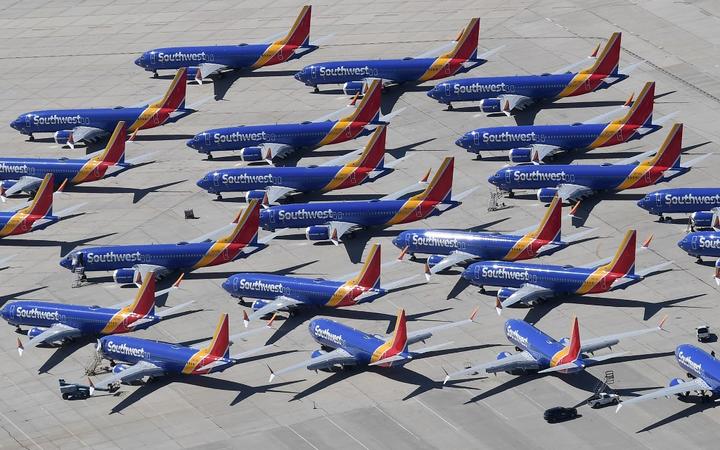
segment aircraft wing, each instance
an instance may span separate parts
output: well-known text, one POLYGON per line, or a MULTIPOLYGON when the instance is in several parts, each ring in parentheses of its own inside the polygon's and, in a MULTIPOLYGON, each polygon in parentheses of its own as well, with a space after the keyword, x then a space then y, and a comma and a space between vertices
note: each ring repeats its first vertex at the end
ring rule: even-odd
POLYGON ((430 274, 434 274, 439 272, 445 269, 453 266, 463 262, 473 260, 478 258, 477 256, 469 253, 456 250, 452 252, 438 263, 431 268, 430 269, 430 274))
POLYGON ((581 351, 591 353, 600 349, 606 348, 610 348, 620 342, 621 339, 632 338, 663 330, 662 326, 667 319, 667 316, 664 316, 656 327, 651 328, 647 328, 614 334, 581 341, 581 351))
POLYGON ((201 63, 198 67, 194 80, 199 84, 202 84, 202 80, 208 77, 221 71, 230 68, 227 66, 222 64, 210 63, 201 63))
POLYGON ((142 277, 149 273, 155 273, 158 278, 164 277, 172 271, 164 266, 148 264, 137 264, 133 267, 140 272, 142 277))
POLYGON ((557 146, 545 144, 533 144, 530 146, 531 150, 531 159, 534 163, 538 163, 542 162, 545 158, 561 151, 561 148, 557 146))
POLYGON ((127 383, 141 379, 147 376, 160 376, 165 374, 165 371, 160 367, 148 361, 141 361, 117 373, 114 373, 96 383, 91 383, 90 395, 94 394, 94 390, 109 390, 114 385, 118 383, 127 383))
POLYGON ((329 228, 330 239, 335 245, 339 245, 340 240, 345 233, 351 229, 358 226, 357 224, 349 222, 337 221, 332 221, 328 223, 329 228))
POLYGON ((563 67, 551 73, 553 75, 558 75, 567 73, 571 72, 579 67, 587 65, 591 65, 595 61, 596 57, 592 56, 588 56, 588 57, 576 62, 563 67))
POLYGON ((295 148, 291 146, 286 144, 276 143, 264 143, 260 145, 263 149, 263 153, 265 156, 265 160, 270 163, 274 158, 284 158, 291 153, 295 151, 295 148))
POLYGON ((455 322, 446 323, 441 325, 435 326, 412 332, 407 334, 407 346, 411 345, 420 341, 424 341, 433 337, 435 333, 445 330, 468 324, 473 322, 479 308, 475 308, 468 319, 455 322))
MULTIPOLYGON (((176 313, 181 310, 196 302, 190 301, 175 306, 173 307, 165 308, 161 311, 155 314, 157 317, 164 318, 176 313)), ((152 321, 155 319, 150 319, 144 318, 136 321, 129 325, 129 328, 135 329, 139 326, 152 321)), ((156 293, 156 297, 158 296, 156 293)))
POLYGON ((246 328, 249 321, 274 313, 285 308, 301 306, 304 302, 285 296, 279 296, 269 303, 250 314, 247 321, 245 323, 246 328))
POLYGON ((570 244, 578 241, 584 238, 588 235, 596 231, 598 228, 587 228, 585 229, 566 237, 563 241, 559 243, 555 242, 551 242, 541 247, 538 251, 539 255, 547 252, 555 250, 558 246, 570 244))
POLYGON ((577 201, 594 193, 594 190, 582 185, 572 184, 560 184, 557 189, 558 195, 562 201, 577 201))
POLYGON ((480 375, 502 372, 507 371, 525 369, 530 370, 539 368, 539 364, 528 351, 515 354, 503 358, 494 360, 490 362, 478 364, 462 370, 451 373, 447 373, 443 383, 444 384, 451 379, 466 375, 471 375, 476 373, 480 375))
POLYGON ((2 193, 3 198, 11 196, 22 191, 26 192, 37 191, 39 187, 43 180, 44 179, 36 177, 30 176, 22 176, 11 188, 5 189, 2 193))
POLYGON ((73 142, 87 141, 91 141, 110 134, 110 133, 105 130, 96 127, 78 126, 80 127, 75 127, 72 131, 73 142))
POLYGON ((35 229, 44 225, 48 223, 55 222, 69 216, 82 207, 87 203, 81 203, 64 209, 55 214, 52 218, 42 218, 37 220, 32 224, 31 228, 35 229))
POLYGON ((632 97, 622 106, 614 109, 610 111, 581 122, 583 124, 601 124, 608 123, 623 116, 631 106, 632 102, 631 101, 632 97))
POLYGON ((512 94, 504 94, 497 97, 500 99, 501 109, 502 112, 509 116, 514 109, 522 110, 533 103, 533 99, 529 97, 520 95, 512 94))
POLYGON ((341 166, 346 164, 358 158, 363 152, 364 148, 360 148, 351 151, 345 154, 332 159, 319 165, 321 166, 341 166))
POLYGON ((671 260, 672 261, 667 261, 635 272, 635 277, 627 277, 615 280, 612 286, 612 290, 621 289, 627 287, 627 285, 635 283, 640 279, 652 274, 666 269, 671 266, 675 262, 671 260))
POLYGON ((458 40, 453 40, 432 49, 419 54, 413 57, 415 59, 430 58, 437 57, 453 48, 457 44, 458 40))
POLYGON ((277 204, 277 200, 278 200, 284 197, 288 194, 297 190, 290 187, 283 186, 279 186, 275 185, 276 186, 270 186, 265 189, 267 196, 267 203, 273 205, 277 204))
POLYGON ((416 183, 408 186, 400 190, 384 196, 379 199, 381 200, 396 200, 410 193, 411 193, 423 190, 427 186, 430 173, 429 169, 422 179, 416 183))
MULTIPOLYGON (((47 329, 29 340, 26 346, 29 347, 34 347, 40 344, 45 343, 49 344, 66 339, 80 336, 82 333, 79 329, 59 323, 56 323, 47 329)), ((18 351, 21 356, 24 349, 18 338, 18 351)))
MULTIPOLYGON (((166 294, 171 291, 175 289, 179 288, 181 282, 185 275, 181 275, 170 287, 165 289, 156 291, 155 296, 156 298, 166 294)), ((112 308, 122 308, 132 303, 135 299, 129 299, 122 302, 117 303, 108 307, 112 308)), ((192 301, 175 307, 166 309, 163 313, 155 314, 159 316, 167 315, 169 312, 169 310, 178 309, 182 306, 183 307, 193 302, 192 301)))
POLYGON ((617 406, 616 411, 617 412, 625 405, 633 404, 662 397, 668 397, 672 395, 678 394, 691 391, 702 391, 711 390, 711 388, 702 378, 696 378, 690 381, 680 383, 676 385, 657 390, 653 392, 626 400, 624 400, 617 406))
POLYGON ((327 369, 339 364, 354 364, 358 362, 355 357, 345 350, 341 348, 337 348, 337 349, 313 358, 308 359, 299 363, 287 367, 275 372, 271 370, 269 382, 272 382, 275 377, 298 369, 304 368, 310 370, 314 370, 327 369))
POLYGON ((496 308, 499 316, 502 309, 520 302, 527 304, 534 300, 549 297, 554 295, 554 290, 531 284, 525 284, 503 301, 496 303, 496 308))

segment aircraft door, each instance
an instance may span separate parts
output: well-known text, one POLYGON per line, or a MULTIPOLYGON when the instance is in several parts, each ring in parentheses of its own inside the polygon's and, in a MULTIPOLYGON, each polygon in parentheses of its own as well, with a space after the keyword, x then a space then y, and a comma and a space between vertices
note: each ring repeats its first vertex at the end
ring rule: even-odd
POLYGON ((209 147, 211 144, 212 146, 213 141, 212 137, 210 133, 204 133, 205 143, 205 145, 209 147))
POLYGON ((32 116, 29 114, 25 116, 25 124, 27 128, 30 128, 32 125, 32 116))
POLYGON ((157 53, 155 52, 150 52, 150 57, 152 65, 157 63, 157 53))
POLYGON ((216 186, 220 186, 220 174, 218 173, 214 173, 213 176, 213 185, 216 186))
POLYGON ((446 96, 450 96, 451 92, 451 87, 450 83, 446 83, 445 86, 445 94, 446 96))
POLYGON ((664 198, 660 195, 657 195, 655 196, 656 200, 656 205, 659 207, 663 206, 662 205, 662 198, 664 198))
POLYGON ((698 246, 698 236, 693 236, 691 242, 691 247, 693 250, 697 250, 698 246))
POLYGON ((513 172, 509 171, 509 170, 505 172, 505 178, 507 183, 511 183, 512 179, 511 173, 513 172))
POLYGON ((317 67, 313 66, 311 66, 311 77, 312 79, 316 79, 317 77, 317 67))
POLYGON ((233 278, 233 290, 238 291, 239 289, 239 279, 237 276, 233 278))
POLYGON ((475 145, 479 145, 480 143, 480 133, 476 132, 475 132, 471 134, 473 135, 473 140, 475 145))

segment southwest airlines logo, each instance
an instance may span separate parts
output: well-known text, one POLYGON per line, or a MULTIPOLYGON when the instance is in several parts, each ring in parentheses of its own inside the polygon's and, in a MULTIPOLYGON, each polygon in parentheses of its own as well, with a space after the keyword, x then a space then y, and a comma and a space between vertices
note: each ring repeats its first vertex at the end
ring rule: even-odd
POLYGON ((269 292, 278 293, 282 293, 283 289, 283 285, 279 283, 275 284, 266 283, 260 280, 248 281, 244 278, 239 281, 239 288, 242 290, 251 290, 269 292))
POLYGON ((513 341, 518 343, 527 348, 528 344, 528 339, 520 334, 519 331, 513 329, 508 325, 506 329, 506 334, 509 339, 513 341))
POLYGON ((139 358, 146 358, 150 355, 144 349, 143 347, 138 348, 129 346, 124 343, 118 345, 112 341, 108 341, 106 345, 106 349, 110 352, 139 358))
POLYGON ((204 61, 206 58, 206 54, 204 51, 199 53, 186 53, 178 51, 174 53, 169 53, 157 52, 157 60, 160 62, 174 62, 197 61, 204 61))
POLYGON ((482 84, 477 82, 469 85, 458 84, 454 84, 453 89, 455 94, 474 93, 501 93, 508 92, 506 83, 492 84, 482 84))
POLYGON ((23 308, 22 306, 18 306, 15 311, 16 316, 19 318, 36 319, 40 319, 54 321, 60 321, 60 315, 58 311, 44 311, 34 307, 30 309, 23 308))
POLYGON ((483 143, 498 142, 511 142, 515 141, 528 142, 535 142, 537 134, 534 131, 529 133, 511 133, 507 131, 497 134, 493 134, 485 131, 482 135, 483 143))
POLYGON ((335 68, 328 68, 320 66, 318 70, 321 77, 342 76, 377 76, 379 72, 375 69, 371 69, 369 66, 359 67, 351 67, 339 66, 335 68))
POLYGON ((339 346, 342 347, 345 345, 345 342, 341 335, 334 334, 328 329, 322 329, 319 325, 315 325, 314 331, 316 336, 322 338, 339 346))
POLYGON ((93 263, 108 262, 139 262, 142 260, 142 256, 139 251, 131 253, 116 253, 111 251, 101 254, 97 254, 91 252, 87 254, 86 260, 93 263))
POLYGON ((572 181, 570 176, 563 171, 557 172, 541 172, 540 170, 536 170, 529 172, 519 171, 515 170, 517 171, 513 171, 513 179, 516 181, 555 181, 553 182, 562 181, 572 181))
POLYGON ((53 125, 64 124, 75 125, 83 123, 87 121, 80 115, 68 116, 59 116, 53 113, 53 115, 45 117, 37 115, 33 116, 33 123, 36 125, 53 125))
POLYGON ((705 236, 700 236, 698 240, 698 246, 701 248, 716 249, 720 249, 720 239, 714 238, 716 239, 710 239, 703 237, 705 236))
POLYGON ((482 277, 487 278, 504 279, 520 281, 530 281, 530 275, 528 271, 519 271, 507 270, 505 267, 495 268, 482 267, 482 277))
POLYGON ((681 351, 678 355, 678 359, 680 363, 690 368, 698 374, 702 373, 702 364, 692 361, 691 357, 687 356, 681 351))
POLYGON ((453 248, 458 246, 458 240, 454 238, 445 238, 430 236, 425 236, 414 234, 412 236, 412 244, 422 246, 431 246, 448 247, 453 248))
POLYGON ((665 194, 665 203, 669 205, 684 205, 707 204, 716 204, 720 203, 720 194, 712 195, 706 195, 698 196, 700 195, 687 194, 680 196, 675 196, 671 194, 665 194))
POLYGON ((5 173, 28 173, 28 167, 26 164, 18 165, 8 164, 0 161, 0 172, 5 173))
POLYGON ((256 133, 248 133, 234 132, 229 134, 215 133, 213 135, 213 139, 216 144, 234 142, 253 141, 268 140, 267 133, 263 131, 256 133))
POLYGON ((277 213, 280 220, 295 220, 318 219, 333 219, 333 210, 331 209, 314 211, 310 210, 303 209, 296 211, 287 211, 281 210, 277 213))
POLYGON ((282 178, 271 175, 273 174, 257 175, 252 175, 245 173, 241 173, 243 174, 235 175, 223 174, 221 177, 221 182, 224 184, 251 184, 255 183, 266 184, 278 184, 282 182, 282 178))

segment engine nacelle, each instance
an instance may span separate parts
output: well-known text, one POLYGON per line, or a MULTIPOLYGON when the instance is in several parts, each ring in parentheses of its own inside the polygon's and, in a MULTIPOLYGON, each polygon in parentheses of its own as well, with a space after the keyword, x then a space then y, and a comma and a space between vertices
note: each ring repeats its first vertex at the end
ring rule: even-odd
POLYGON ((18 180, 3 180, 1 181, 0 182, 0 194, 4 195, 4 191, 8 189, 9 189, 16 184, 18 180))
POLYGON ((510 352, 501 352, 497 355, 496 359, 499 360, 501 360, 508 357, 512 355, 510 352))
POLYGON ((321 349, 317 349, 319 350, 314 350, 311 354, 311 358, 316 358, 324 355, 328 353, 327 352, 321 349))
POLYGON ((262 152, 262 147, 245 147, 239 151, 242 161, 248 162, 263 161, 262 152))
POLYGON ((432 268, 436 265, 440 263, 445 257, 446 256, 440 255, 432 255, 427 258, 427 263, 430 268, 432 268))
POLYGON ((118 269, 113 272, 113 279, 115 283, 123 285, 128 284, 133 284, 142 282, 140 273, 134 269, 122 268, 124 269, 118 269))
POLYGON ((258 200, 262 202, 265 198, 266 192, 262 190, 253 190, 247 192, 245 197, 246 201, 246 202, 250 202, 252 200, 258 200))
POLYGON ((122 372, 126 370, 129 366, 124 364, 117 364, 112 368, 112 372, 115 374, 121 373, 122 372))
POLYGON ((311 226, 306 228, 306 238, 311 241, 326 241, 330 239, 330 227, 321 225, 319 226, 311 226))
POLYGON ((685 380, 684 380, 680 378, 672 378, 668 384, 668 387, 672 387, 685 383, 685 380))
POLYGON ((501 302, 505 300, 515 292, 516 292, 516 289, 510 288, 499 288, 497 292, 497 299, 501 301, 501 302))
POLYGON ((508 156, 510 161, 514 163, 526 163, 531 162, 532 156, 532 148, 526 148, 520 147, 522 148, 514 148, 509 150, 508 156))
POLYGON ((351 81, 344 83, 343 88, 342 88, 345 95, 353 96, 357 94, 362 94, 364 91, 365 83, 361 81, 351 81))
POLYGON ((73 130, 60 130, 55 133, 54 136, 55 143, 59 145, 63 145, 70 144, 74 143, 73 136, 73 130))
POLYGON ((557 192, 557 188, 540 188, 537 192, 537 197, 539 201, 546 203, 550 203, 553 199, 557 192))
POLYGON ((706 211, 698 211, 700 212, 695 212, 690 215, 690 222, 693 228, 694 229, 711 228, 713 221, 714 212, 706 211))
POLYGON ((481 111, 485 113, 492 113, 501 112, 501 100, 498 98, 489 98, 480 100, 479 105, 481 111))
POLYGON ((33 327, 28 330, 27 335, 28 338, 31 339, 37 336, 48 329, 44 329, 46 328, 33 327))
POLYGON ((253 311, 257 311, 272 302, 269 301, 260 299, 259 299, 252 301, 251 308, 253 311))

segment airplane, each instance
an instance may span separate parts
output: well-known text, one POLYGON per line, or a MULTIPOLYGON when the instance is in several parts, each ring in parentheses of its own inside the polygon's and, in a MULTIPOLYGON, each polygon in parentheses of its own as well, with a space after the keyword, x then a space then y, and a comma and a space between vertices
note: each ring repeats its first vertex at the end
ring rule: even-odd
POLYGON ((141 162, 146 160, 148 155, 144 155, 130 160, 125 160, 125 138, 127 134, 125 123, 121 121, 117 125, 104 149, 97 154, 85 159, 73 159, 61 158, 57 159, 37 158, 0 158, 0 198, 3 202, 8 197, 20 192, 33 193, 37 191, 45 175, 49 173, 54 174, 54 183, 75 185, 99 180, 109 176, 114 176, 136 166, 141 162))
POLYGON ((369 134, 379 125, 385 124, 400 111, 383 116, 381 112, 381 88, 379 80, 373 80, 359 105, 348 115, 336 119, 339 115, 347 113, 351 105, 315 120, 298 123, 274 124, 230 127, 206 130, 187 141, 187 146, 207 155, 208 159, 212 159, 212 152, 239 150, 240 159, 247 162, 262 161, 270 162, 275 158, 282 158, 298 149, 312 149, 327 145, 340 143, 369 134))
POLYGON ((338 245, 343 235, 353 229, 369 227, 384 227, 396 224, 413 222, 434 216, 459 205, 462 199, 474 191, 477 187, 462 193, 457 198, 452 198, 452 186, 454 158, 447 156, 431 181, 423 191, 407 199, 398 199, 423 183, 427 176, 418 184, 375 200, 301 203, 273 206, 263 209, 260 213, 260 223, 263 228, 270 231, 289 228, 306 228, 306 239, 313 241, 330 241, 338 245))
POLYGON ((628 78, 630 72, 641 63, 632 66, 626 69, 624 74, 619 72, 619 63, 621 43, 621 32, 616 32, 611 35, 598 57, 599 43, 590 57, 554 72, 537 75, 466 78, 444 81, 427 92, 428 96, 447 106, 449 111, 453 109, 452 102, 479 102, 480 111, 487 113, 501 112, 509 116, 516 110, 522 110, 535 103, 555 100, 567 97, 576 96, 605 89, 628 78), (590 66, 577 72, 572 71, 577 67, 587 64, 590 59, 590 66))
POLYGON ((489 183, 512 196, 515 190, 536 190, 538 201, 549 202, 557 195, 564 201, 578 202, 599 192, 613 191, 617 192, 629 189, 635 189, 669 181, 687 172, 696 164, 709 156, 708 154, 695 158, 683 165, 680 164, 682 145, 683 124, 674 124, 665 140, 659 149, 646 152, 623 160, 615 164, 585 165, 570 164, 556 165, 519 165, 502 168, 488 178, 489 183))
POLYGON ((513 375, 522 375, 533 372, 541 374, 556 373, 570 374, 579 372, 590 366, 603 363, 625 355, 625 351, 595 356, 596 351, 606 348, 611 349, 623 339, 632 338, 659 331, 664 331, 663 324, 668 319, 665 315, 655 328, 646 328, 584 340, 580 338, 578 318, 573 319, 570 338, 556 340, 534 326, 522 320, 512 319, 506 321, 504 327, 506 337, 519 353, 502 352, 491 362, 483 363, 455 372, 446 374, 443 384, 456 377, 472 374, 496 374, 501 371, 513 375))
POLYGON ((407 329, 405 311, 400 309, 396 318, 395 328, 391 336, 381 336, 367 333, 325 318, 315 318, 309 324, 309 331, 313 339, 322 347, 314 351, 309 359, 277 371, 270 370, 270 383, 277 376, 299 369, 331 371, 337 368, 360 366, 379 366, 384 368, 403 366, 414 359, 419 359, 429 353, 447 346, 450 342, 414 350, 409 349, 409 345, 432 338, 435 333, 467 324, 473 323, 477 312, 477 307, 468 319, 444 324, 408 333, 407 329))
POLYGON ((18 353, 21 357, 25 350, 41 344, 50 345, 61 345, 66 341, 88 336, 96 336, 123 333, 148 328, 193 303, 192 301, 155 313, 155 298, 162 295, 179 286, 180 279, 169 289, 156 292, 156 283, 154 273, 144 280, 133 301, 121 303, 110 307, 90 306, 29 300, 16 300, 6 303, 0 310, 0 315, 5 321, 21 330, 21 326, 28 326, 27 336, 31 340, 25 345, 18 337, 17 342, 18 353))
MULTIPOLYGON (((605 292, 624 288, 643 279, 649 275, 662 270, 671 265, 674 261, 667 261, 655 266, 639 271, 635 271, 636 237, 636 230, 628 230, 614 257, 601 260, 583 266, 527 264, 514 262, 492 261, 484 261, 473 263, 462 273, 462 277, 472 284, 480 286, 482 292, 487 285, 500 287, 497 293, 496 309, 499 316, 504 308, 520 302, 531 306, 544 299, 565 295, 580 295, 605 292)), ((648 249, 652 236, 643 243, 641 249, 648 249)))
POLYGON ((97 390, 113 392, 117 391, 121 383, 129 383, 141 380, 146 377, 153 378, 170 375, 201 375, 223 371, 272 346, 262 346, 238 354, 230 355, 230 346, 251 335, 271 329, 272 320, 267 326, 229 336, 228 314, 222 314, 212 339, 192 346, 164 342, 119 335, 104 336, 99 339, 96 349, 98 355, 113 362, 118 361, 123 362, 113 365, 112 374, 102 380, 94 382, 89 380, 91 396, 97 390))
POLYGON ((565 241, 561 240, 562 204, 559 198, 555 197, 552 201, 539 225, 518 231, 513 234, 485 233, 451 230, 417 229, 403 231, 391 242, 402 251, 399 260, 408 254, 413 258, 419 253, 431 255, 426 260, 428 274, 433 274, 465 262, 481 259, 496 259, 506 261, 515 261, 529 259, 551 254, 576 242, 595 230, 589 229, 581 231, 571 236, 565 241))
POLYGON ((583 149, 592 149, 614 145, 643 137, 661 128, 663 123, 675 114, 666 115, 653 123, 653 110, 655 82, 648 82, 644 86, 636 101, 632 102, 632 95, 622 108, 601 115, 589 120, 568 125, 533 125, 480 128, 466 133, 455 142, 456 145, 476 154, 478 159, 482 158, 481 151, 490 151, 509 150, 509 158, 511 162, 520 163, 531 162, 540 163, 547 157, 559 152, 583 149), (628 110, 623 117, 607 122, 622 110, 628 110))
POLYGON ((152 128, 174 122, 197 111, 185 106, 186 90, 186 68, 178 71, 166 93, 160 100, 147 102, 127 107, 119 106, 112 108, 71 109, 39 110, 22 114, 10 124, 12 128, 28 136, 30 141, 34 140, 34 133, 54 133, 55 143, 73 148, 76 143, 94 141, 110 135, 121 121, 130 124, 127 131, 136 134, 139 130, 152 128))
POLYGON ((653 215, 658 215, 660 222, 673 220, 664 214, 679 213, 690 213, 690 220, 693 228, 698 227, 707 228, 711 227, 714 208, 720 207, 720 188, 674 188, 655 191, 650 193, 637 202, 638 206, 653 215))
POLYGON ((222 200, 222 193, 231 192, 246 192, 246 201, 254 199, 264 200, 267 195, 267 204, 277 204, 278 200, 295 193, 326 192, 353 187, 376 179, 392 172, 399 161, 406 158, 401 158, 385 165, 386 125, 380 125, 376 129, 360 155, 354 151, 317 166, 301 167, 251 167, 220 169, 209 172, 197 182, 198 186, 211 194, 216 194, 218 200, 222 200))
POLYGON ((616 413, 620 411, 623 406, 630 405, 654 399, 676 395, 681 398, 689 396, 691 392, 696 391, 701 397, 703 402, 708 402, 713 395, 720 394, 720 362, 712 355, 693 345, 687 344, 680 344, 675 351, 675 357, 678 364, 687 374, 689 381, 678 378, 671 379, 667 387, 642 395, 621 401, 616 408, 616 413))
POLYGON ((105 271, 113 271, 113 278, 116 283, 123 284, 141 283, 147 273, 153 272, 160 278, 176 271, 187 272, 203 267, 219 265, 249 256, 267 247, 267 243, 275 236, 270 235, 258 240, 259 209, 260 203, 252 200, 245 209, 241 211, 230 225, 188 242, 180 242, 173 244, 142 244, 90 247, 72 251, 60 260, 60 265, 74 273, 81 273, 84 278, 86 272, 105 271), (215 236, 227 231, 231 233, 214 241, 215 236))
POLYGON ((145 52, 135 60, 135 64, 158 77, 158 70, 187 68, 188 73, 188 80, 194 80, 201 83, 203 79, 226 70, 257 69, 262 67, 274 65, 299 58, 319 48, 309 43, 309 39, 312 9, 311 5, 305 5, 301 10, 294 24, 286 35, 274 36, 267 42, 259 44, 245 44, 198 46, 185 46, 153 49, 145 52))
MULTIPOLYGON (((69 207, 54 215, 52 210, 53 204, 53 197, 54 175, 48 172, 44 177, 32 201, 26 206, 20 209, 9 212, 0 212, 0 238, 12 235, 24 234, 50 225, 68 217, 74 212, 84 205, 84 203, 69 207)), ((62 191, 63 186, 60 186, 59 191, 62 191)))
POLYGON ((700 231, 687 234, 676 244, 689 255, 697 258, 697 262, 702 263, 702 256, 719 258, 715 264, 715 281, 720 287, 720 234, 716 231, 700 231))
POLYGON ((239 298, 241 304, 245 305, 245 298, 253 298, 251 306, 253 312, 245 322, 246 328, 250 320, 272 314, 281 310, 286 310, 292 313, 297 309, 314 307, 315 308, 328 307, 332 308, 353 306, 360 303, 372 302, 406 283, 414 277, 407 278, 381 287, 380 281, 381 271, 381 246, 375 243, 372 247, 360 272, 348 279, 344 276, 337 280, 315 279, 258 273, 240 273, 232 275, 221 286, 233 297, 239 298))
POLYGON ((305 67, 293 77, 308 86, 313 87, 315 92, 319 92, 319 84, 343 84, 343 90, 346 95, 354 95, 362 92, 365 84, 369 79, 380 78, 384 86, 409 82, 422 82, 444 78, 469 71, 485 63, 488 57, 500 49, 491 50, 482 55, 477 55, 480 24, 480 18, 473 18, 461 32, 456 40, 440 48, 429 51, 415 57, 408 57, 401 59, 374 59, 347 61, 337 61, 317 63, 305 67))

